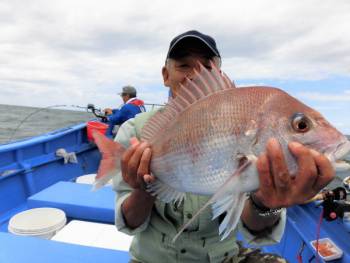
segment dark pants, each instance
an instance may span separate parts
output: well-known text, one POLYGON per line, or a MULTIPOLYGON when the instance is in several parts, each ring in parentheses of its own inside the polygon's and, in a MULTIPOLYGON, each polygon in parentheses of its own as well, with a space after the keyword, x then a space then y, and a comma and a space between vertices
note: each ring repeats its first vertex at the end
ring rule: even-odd
MULTIPOLYGON (((246 248, 241 245, 239 241, 238 243, 239 247, 239 254, 229 259, 224 261, 223 263, 286 263, 289 262, 285 259, 275 254, 265 253, 263 253, 260 249, 254 248, 246 248)), ((142 263, 140 262, 136 261, 132 260, 128 263, 142 263)))
POLYGON ((238 242, 239 248, 239 254, 230 259, 224 262, 225 263, 286 263, 289 262, 285 259, 281 257, 276 254, 267 253, 263 253, 259 248, 246 248, 242 246, 240 242, 238 242))

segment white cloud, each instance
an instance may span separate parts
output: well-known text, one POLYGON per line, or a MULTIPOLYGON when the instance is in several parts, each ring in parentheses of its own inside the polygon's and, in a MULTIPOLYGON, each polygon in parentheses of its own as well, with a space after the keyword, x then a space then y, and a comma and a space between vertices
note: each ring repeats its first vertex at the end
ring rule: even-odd
POLYGON ((299 98, 311 100, 315 101, 330 102, 350 102, 350 93, 349 91, 345 91, 343 94, 325 93, 316 92, 312 92, 306 91, 308 92, 301 92, 297 93, 297 95, 299 98))
POLYGON ((265 84, 261 82, 262 83, 250 83, 238 84, 240 85, 235 84, 236 87, 239 88, 247 87, 258 86, 266 86, 266 84, 265 84))
POLYGON ((55 1, 35 0, 31 1, 3 0, 0 4, 0 103, 39 106, 58 104, 79 104, 84 105, 89 102, 109 106, 119 100, 115 93, 125 84, 132 84, 139 88, 139 93, 149 102, 163 103, 167 96, 167 90, 162 88, 162 81, 160 72, 170 40, 177 34, 193 28, 213 35, 216 39, 223 58, 223 69, 234 79, 293 78, 316 79, 334 75, 350 75, 350 35, 346 32, 350 25, 350 1, 342 1, 292 1, 210 1, 145 1, 137 0, 123 1, 105 0, 55 1))

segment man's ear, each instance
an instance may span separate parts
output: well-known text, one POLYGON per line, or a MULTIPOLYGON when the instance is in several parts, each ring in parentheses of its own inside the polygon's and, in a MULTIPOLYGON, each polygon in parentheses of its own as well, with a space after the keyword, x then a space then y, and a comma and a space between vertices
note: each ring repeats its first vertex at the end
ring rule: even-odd
POLYGON ((169 74, 168 70, 165 65, 164 67, 163 65, 162 69, 162 73, 164 86, 168 86, 169 74))

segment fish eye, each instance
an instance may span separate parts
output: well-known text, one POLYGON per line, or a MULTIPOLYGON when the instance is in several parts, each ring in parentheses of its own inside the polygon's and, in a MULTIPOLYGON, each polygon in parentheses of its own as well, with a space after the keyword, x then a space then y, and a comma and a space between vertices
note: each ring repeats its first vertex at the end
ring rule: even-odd
POLYGON ((310 119, 306 117, 303 113, 297 113, 292 117, 292 121, 291 123, 292 127, 296 132, 300 132, 304 133, 310 130, 312 124, 311 123, 310 119))

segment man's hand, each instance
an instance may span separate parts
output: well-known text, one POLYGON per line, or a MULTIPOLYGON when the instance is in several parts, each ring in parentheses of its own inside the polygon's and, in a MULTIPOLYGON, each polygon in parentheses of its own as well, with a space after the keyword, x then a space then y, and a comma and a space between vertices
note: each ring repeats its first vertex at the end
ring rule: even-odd
POLYGON ((289 174, 282 150, 280 145, 276 139, 269 139, 266 149, 266 152, 259 157, 257 162, 257 166, 260 182, 260 189, 255 193, 255 197, 265 206, 271 208, 287 207, 298 204, 301 204, 313 197, 333 179, 335 175, 333 168, 330 162, 325 156, 298 143, 292 141, 289 145, 289 149, 296 159, 298 164, 298 169, 297 174, 293 175, 289 174))
POLYGON ((146 142, 141 143, 137 140, 133 140, 132 146, 127 149, 122 156, 121 165, 122 176, 125 182, 127 182, 132 188, 137 189, 144 189, 144 184, 153 182, 155 180, 154 176, 150 175, 150 170, 151 150, 150 145, 146 142))
POLYGON ((122 174, 123 180, 127 183, 134 189, 129 197, 122 203, 122 210, 124 217, 127 226, 134 229, 141 225, 144 222, 151 212, 156 198, 143 189, 145 182, 149 183, 155 180, 154 176, 150 176, 150 171, 151 149, 149 144, 145 142, 140 143, 136 138, 130 140, 132 146, 127 149, 122 156, 121 165, 122 174))
POLYGON ((111 115, 113 112, 111 108, 108 108, 104 109, 105 116, 106 115, 111 115))

